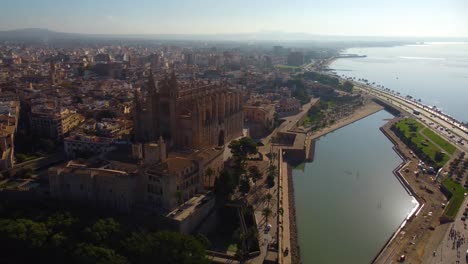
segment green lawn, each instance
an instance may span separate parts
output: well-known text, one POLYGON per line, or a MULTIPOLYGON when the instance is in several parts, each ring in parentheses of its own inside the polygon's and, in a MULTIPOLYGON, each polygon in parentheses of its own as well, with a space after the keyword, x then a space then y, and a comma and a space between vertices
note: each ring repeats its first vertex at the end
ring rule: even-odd
POLYGON ((16 153, 16 159, 18 163, 20 163, 36 159, 41 157, 41 156, 34 153, 16 153))
POLYGON ((228 247, 227 251, 236 252, 237 252, 237 244, 235 243, 231 244, 228 246, 228 247))
MULTIPOLYGON (((440 161, 435 161, 435 155, 437 151, 443 151, 446 149, 441 149, 433 143, 422 136, 419 132, 425 132, 422 130, 428 130, 420 123, 414 119, 408 118, 398 122, 396 125, 399 130, 403 132, 406 138, 411 138, 411 141, 417 145, 417 148, 421 149, 437 166, 441 167, 449 160, 449 156, 446 154, 443 155, 443 159, 440 161)), ((428 137, 429 138, 432 140, 432 138, 428 137)))
POLYGON ((442 183, 452 194, 449 204, 445 209, 444 214, 445 215, 452 218, 455 218, 459 209, 463 202, 464 198, 465 189, 459 184, 451 179, 451 178, 448 177, 444 179, 442 183))
POLYGON ((447 153, 452 154, 454 153, 456 149, 455 146, 454 146, 441 137, 433 131, 427 128, 425 128, 422 132, 423 134, 429 138, 434 142, 444 149, 447 153))
POLYGON ((292 70, 300 69, 301 68, 297 66, 283 65, 276 65, 275 67, 279 69, 283 69, 292 70))

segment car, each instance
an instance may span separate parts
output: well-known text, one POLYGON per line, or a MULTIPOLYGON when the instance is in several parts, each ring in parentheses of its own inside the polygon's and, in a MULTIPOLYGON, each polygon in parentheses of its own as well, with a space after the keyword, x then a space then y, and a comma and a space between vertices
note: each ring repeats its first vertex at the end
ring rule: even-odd
MULTIPOLYGON (((404 255, 402 255, 400 256, 398 261, 400 262, 404 262, 406 260, 406 256, 404 255)), ((468 258, 468 249, 467 251, 467 260, 468 258)))

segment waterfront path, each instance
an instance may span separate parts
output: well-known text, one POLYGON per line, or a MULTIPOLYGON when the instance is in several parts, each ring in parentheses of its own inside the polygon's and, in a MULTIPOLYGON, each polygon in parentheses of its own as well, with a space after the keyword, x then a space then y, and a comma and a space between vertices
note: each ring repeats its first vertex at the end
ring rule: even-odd
POLYGON ((468 199, 465 199, 456 217, 455 222, 448 224, 441 242, 438 247, 431 251, 426 252, 425 259, 423 263, 434 264, 452 264, 466 263, 468 259, 467 257, 468 243, 468 234, 467 223, 461 219, 463 216, 464 208, 467 208, 468 204, 468 199))
POLYGON ((282 228, 280 226, 279 231, 279 262, 281 264, 288 264, 292 263, 291 252, 286 255, 285 256, 284 251, 288 248, 290 252, 292 248, 291 245, 291 233, 290 220, 290 216, 289 187, 289 181, 288 177, 290 176, 288 172, 288 164, 282 160, 280 156, 280 172, 279 170, 280 198, 281 206, 283 209, 283 214, 278 219, 281 224, 282 228))
POLYGON ((439 186, 438 182, 433 181, 432 175, 419 174, 419 176, 414 174, 414 171, 419 170, 418 165, 419 159, 412 156, 411 151, 390 129, 390 126, 401 119, 396 118, 384 125, 382 129, 385 133, 393 142, 399 151, 407 160, 406 165, 400 169, 400 173, 416 194, 416 198, 422 207, 406 224, 375 260, 374 263, 397 263, 399 256, 405 255, 407 259, 405 263, 426 263, 423 259, 428 247, 433 243, 435 235, 440 233, 444 226, 440 226, 439 219, 443 212, 442 203, 446 203, 446 198, 439 190, 439 186))

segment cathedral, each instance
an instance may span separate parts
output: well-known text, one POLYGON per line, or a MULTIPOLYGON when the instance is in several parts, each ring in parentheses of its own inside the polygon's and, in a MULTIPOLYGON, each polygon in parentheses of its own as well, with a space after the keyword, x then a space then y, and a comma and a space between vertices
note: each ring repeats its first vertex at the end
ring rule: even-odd
POLYGON ((165 74, 161 80, 156 82, 152 72, 150 72, 146 95, 141 92, 135 92, 134 105, 134 114, 135 142, 156 142, 161 136, 167 144, 168 148, 176 150, 191 149, 202 149, 217 146, 221 146, 233 139, 242 135, 243 123, 243 115, 240 91, 229 87, 227 83, 216 81, 204 81, 200 80, 178 81, 174 72, 170 74, 165 74))

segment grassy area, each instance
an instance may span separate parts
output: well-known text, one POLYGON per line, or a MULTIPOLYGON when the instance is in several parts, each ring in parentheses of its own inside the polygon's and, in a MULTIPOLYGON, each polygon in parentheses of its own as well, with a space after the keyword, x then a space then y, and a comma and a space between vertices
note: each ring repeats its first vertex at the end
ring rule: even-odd
POLYGON ((39 158, 41 156, 35 153, 16 153, 16 159, 18 163, 26 162, 32 160, 39 158))
POLYGON ((235 243, 231 244, 228 246, 228 247, 227 251, 236 252, 237 252, 237 244, 235 243))
POLYGON ((455 218, 459 209, 463 202, 464 198, 465 189, 459 184, 451 179, 452 178, 446 177, 442 182, 442 183, 452 195, 450 199, 450 201, 447 207, 445 208, 444 215, 449 216, 447 217, 455 218))
POLYGON ((318 123, 323 119, 323 114, 320 112, 316 113, 309 113, 303 120, 302 126, 309 127, 318 123))
POLYGON ((425 138, 420 132, 423 132, 423 130, 427 130, 423 125, 414 119, 408 118, 403 120, 402 120, 396 124, 396 127, 404 134, 405 138, 410 139, 416 146, 419 149, 430 158, 435 165, 441 167, 449 160, 449 156, 447 154, 443 154, 443 158, 437 161, 435 157, 438 151, 442 151, 445 149, 441 149, 433 143, 425 138))
POLYGON ((279 69, 292 70, 296 70, 301 68, 297 66, 283 65, 276 65, 275 67, 279 69))
POLYGON ((422 132, 423 134, 437 144, 444 149, 447 153, 452 154, 454 153, 456 149, 455 147, 433 131, 427 128, 425 128, 422 132))

